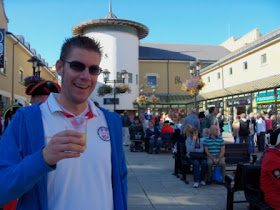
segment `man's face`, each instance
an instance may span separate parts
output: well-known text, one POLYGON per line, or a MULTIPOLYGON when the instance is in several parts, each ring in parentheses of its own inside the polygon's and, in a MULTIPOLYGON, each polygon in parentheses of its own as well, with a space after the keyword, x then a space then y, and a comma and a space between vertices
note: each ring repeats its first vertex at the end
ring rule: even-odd
POLYGON ((216 136, 218 136, 219 132, 219 128, 217 126, 213 126, 210 131, 211 133, 211 135, 216 136))
POLYGON ((88 67, 94 65, 98 65, 99 67, 100 61, 100 55, 96 52, 85 49, 79 48, 73 48, 66 60, 66 61, 70 62, 74 61, 78 61, 82 63, 86 66, 85 70, 81 72, 78 72, 70 68, 70 64, 65 62, 65 63, 59 60, 56 65, 57 71, 60 76, 62 76, 61 91, 61 96, 66 103, 71 104, 83 104, 87 103, 88 98, 94 89, 97 82, 98 75, 90 75, 88 67))

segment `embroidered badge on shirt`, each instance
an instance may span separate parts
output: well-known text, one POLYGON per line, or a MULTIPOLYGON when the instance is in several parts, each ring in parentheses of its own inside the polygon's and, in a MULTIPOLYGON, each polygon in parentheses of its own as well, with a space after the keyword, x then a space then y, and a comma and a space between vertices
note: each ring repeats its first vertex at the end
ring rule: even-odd
POLYGON ((98 134, 100 138, 104 141, 109 141, 110 140, 110 136, 109 131, 107 127, 102 126, 102 128, 101 126, 98 130, 98 134))
POLYGON ((279 169, 275 169, 273 172, 274 177, 279 180, 280 178, 280 167, 279 169))

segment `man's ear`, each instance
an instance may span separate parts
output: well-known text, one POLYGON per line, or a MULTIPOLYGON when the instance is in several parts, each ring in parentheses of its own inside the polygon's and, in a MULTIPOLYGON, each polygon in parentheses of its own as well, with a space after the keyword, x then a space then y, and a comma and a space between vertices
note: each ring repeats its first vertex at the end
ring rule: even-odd
POLYGON ((63 62, 60 60, 59 59, 56 63, 56 70, 58 75, 61 76, 63 75, 63 62))

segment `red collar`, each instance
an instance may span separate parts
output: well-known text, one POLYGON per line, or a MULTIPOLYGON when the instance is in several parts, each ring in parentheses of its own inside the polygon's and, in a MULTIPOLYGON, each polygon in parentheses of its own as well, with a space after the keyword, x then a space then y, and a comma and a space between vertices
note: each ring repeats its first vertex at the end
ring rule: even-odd
MULTIPOLYGON (((87 118, 90 119, 94 117, 94 114, 93 114, 91 109, 89 109, 89 110, 86 114, 85 116, 89 117, 87 118)), ((62 111, 61 112, 62 114, 68 118, 75 117, 75 116, 69 113, 62 111)))

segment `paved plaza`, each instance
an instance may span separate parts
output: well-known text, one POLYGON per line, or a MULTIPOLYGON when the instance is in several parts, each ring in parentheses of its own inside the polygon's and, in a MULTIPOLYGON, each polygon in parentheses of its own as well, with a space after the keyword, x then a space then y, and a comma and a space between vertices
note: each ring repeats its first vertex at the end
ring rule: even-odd
MULTIPOLYGON (((221 185, 213 184, 205 186, 199 186, 199 188, 192 188, 193 180, 193 175, 188 173, 187 178, 190 183, 187 185, 173 175, 174 160, 171 152, 163 152, 160 154, 148 154, 145 152, 130 152, 128 147, 125 147, 128 169, 128 209, 131 210, 145 209, 143 210, 156 209, 160 210, 169 209, 189 209, 187 210, 196 209, 214 209, 212 210, 226 209, 226 198, 227 192, 225 186, 221 185)), ((234 209, 245 209, 248 207, 248 203, 242 203, 238 204, 234 204, 234 209)), ((243 192, 237 192, 235 195, 235 200, 239 199, 244 201, 245 197, 243 192)), ((227 134, 224 135, 226 141, 231 142, 234 140, 227 134)))

